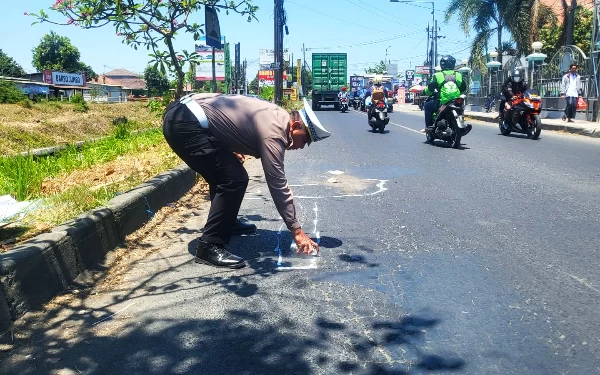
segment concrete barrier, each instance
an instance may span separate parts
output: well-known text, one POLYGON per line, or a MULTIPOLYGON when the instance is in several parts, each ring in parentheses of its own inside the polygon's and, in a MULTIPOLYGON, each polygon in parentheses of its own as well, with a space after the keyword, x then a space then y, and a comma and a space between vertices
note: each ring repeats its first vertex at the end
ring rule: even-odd
POLYGON ((29 311, 37 309, 63 291, 84 271, 90 269, 97 269, 102 265, 107 253, 122 243, 126 236, 134 232, 146 223, 156 211, 186 194, 196 184, 196 173, 183 164, 176 168, 160 174, 127 192, 116 197, 109 201, 107 207, 90 211, 56 227, 49 233, 39 235, 0 255, 0 334, 9 329, 14 321, 29 311))

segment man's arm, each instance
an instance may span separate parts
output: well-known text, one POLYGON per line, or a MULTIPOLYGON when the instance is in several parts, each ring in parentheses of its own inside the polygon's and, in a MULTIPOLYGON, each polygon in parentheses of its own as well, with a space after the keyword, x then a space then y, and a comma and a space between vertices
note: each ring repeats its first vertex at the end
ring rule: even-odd
POLYGON ((425 94, 428 95, 428 96, 433 94, 438 87, 437 78, 436 74, 435 76, 434 74, 433 78, 426 88, 425 90, 425 94))
POLYGON ((286 146, 281 140, 269 139, 263 139, 261 143, 261 160, 267 183, 273 200, 280 215, 291 232, 297 245, 297 252, 309 254, 313 253, 313 249, 318 252, 319 248, 318 244, 311 240, 302 229, 300 224, 296 217, 296 213, 291 190, 288 185, 284 170, 284 155, 286 146))
POLYGON ((286 145, 281 140, 271 139, 262 139, 260 154, 266 181, 274 203, 280 215, 288 228, 292 231, 293 229, 300 228, 300 224, 297 219, 292 192, 288 185, 284 169, 284 157, 286 145))

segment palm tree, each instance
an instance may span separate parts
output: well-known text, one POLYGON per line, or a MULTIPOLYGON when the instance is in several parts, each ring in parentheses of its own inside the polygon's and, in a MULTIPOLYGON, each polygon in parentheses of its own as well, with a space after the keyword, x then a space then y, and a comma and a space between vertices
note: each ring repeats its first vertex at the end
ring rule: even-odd
POLYGON ((452 0, 446 10, 445 19, 447 23, 453 16, 457 15, 460 22, 461 27, 467 36, 469 36, 473 28, 476 34, 471 47, 470 65, 477 68, 485 69, 485 64, 484 51, 493 35, 496 34, 497 38, 497 51, 499 52, 498 61, 502 63, 502 50, 503 32, 508 30, 506 19, 506 6, 514 0, 452 0))
POLYGON ((518 55, 525 55, 531 52, 531 44, 540 39, 540 30, 548 25, 556 24, 558 20, 555 14, 551 8, 544 4, 540 4, 540 0, 513 0, 513 4, 511 4, 513 17, 507 18, 507 29, 511 32, 512 39, 515 43, 518 55))

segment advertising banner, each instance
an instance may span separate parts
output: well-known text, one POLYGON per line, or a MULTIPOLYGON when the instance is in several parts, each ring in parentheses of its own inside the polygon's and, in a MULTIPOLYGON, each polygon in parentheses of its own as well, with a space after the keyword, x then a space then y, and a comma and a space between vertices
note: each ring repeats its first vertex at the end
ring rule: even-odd
MULTIPOLYGON (((212 47, 200 44, 195 46, 195 51, 199 56, 199 61, 196 67, 196 81, 212 81, 212 47)), ((221 49, 215 49, 215 55, 216 81, 225 81, 225 52, 221 49)))
POLYGON ((429 67, 427 66, 415 66, 415 70, 414 74, 423 75, 423 74, 428 75, 429 73, 429 67))
MULTIPOLYGON (((259 87, 274 87, 275 82, 274 71, 275 70, 259 70, 258 73, 258 79, 259 87)), ((285 86, 287 80, 287 76, 285 72, 283 74, 283 82, 285 86)))
MULTIPOLYGON (((273 49, 260 49, 259 52, 259 64, 262 65, 269 65, 274 63, 275 62, 274 51, 273 49)), ((284 61, 288 61, 288 63, 290 58, 289 55, 289 49, 284 49, 283 56, 284 61)))
POLYGON ((355 88, 358 90, 360 90, 364 77, 360 76, 350 76, 350 89, 351 91, 354 87, 355 88))
POLYGON ((206 45, 220 49, 223 48, 221 40, 222 40, 221 36, 220 27, 219 23, 218 16, 215 9, 209 6, 205 6, 205 25, 206 45))
POLYGON ((52 84, 58 86, 77 86, 84 87, 86 82, 84 74, 72 73, 67 73, 55 71, 43 70, 43 79, 45 83, 52 84))

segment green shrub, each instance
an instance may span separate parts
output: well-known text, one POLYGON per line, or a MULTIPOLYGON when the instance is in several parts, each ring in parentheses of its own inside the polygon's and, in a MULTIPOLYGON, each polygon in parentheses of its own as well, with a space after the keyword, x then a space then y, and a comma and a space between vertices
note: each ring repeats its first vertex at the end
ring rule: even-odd
POLYGON ((24 108, 29 109, 33 108, 33 102, 29 99, 26 98, 19 102, 20 105, 24 108))
POLYGON ((71 97, 71 103, 75 104, 74 108, 72 109, 76 112, 86 112, 90 109, 88 105, 81 94, 76 94, 71 97))
POLYGON ((274 87, 262 87, 260 90, 260 97, 268 101, 272 101, 274 97, 274 87))
POLYGON ((7 81, 3 80, 0 80, 0 103, 12 103, 10 104, 18 103, 27 98, 27 96, 12 82, 7 81))

